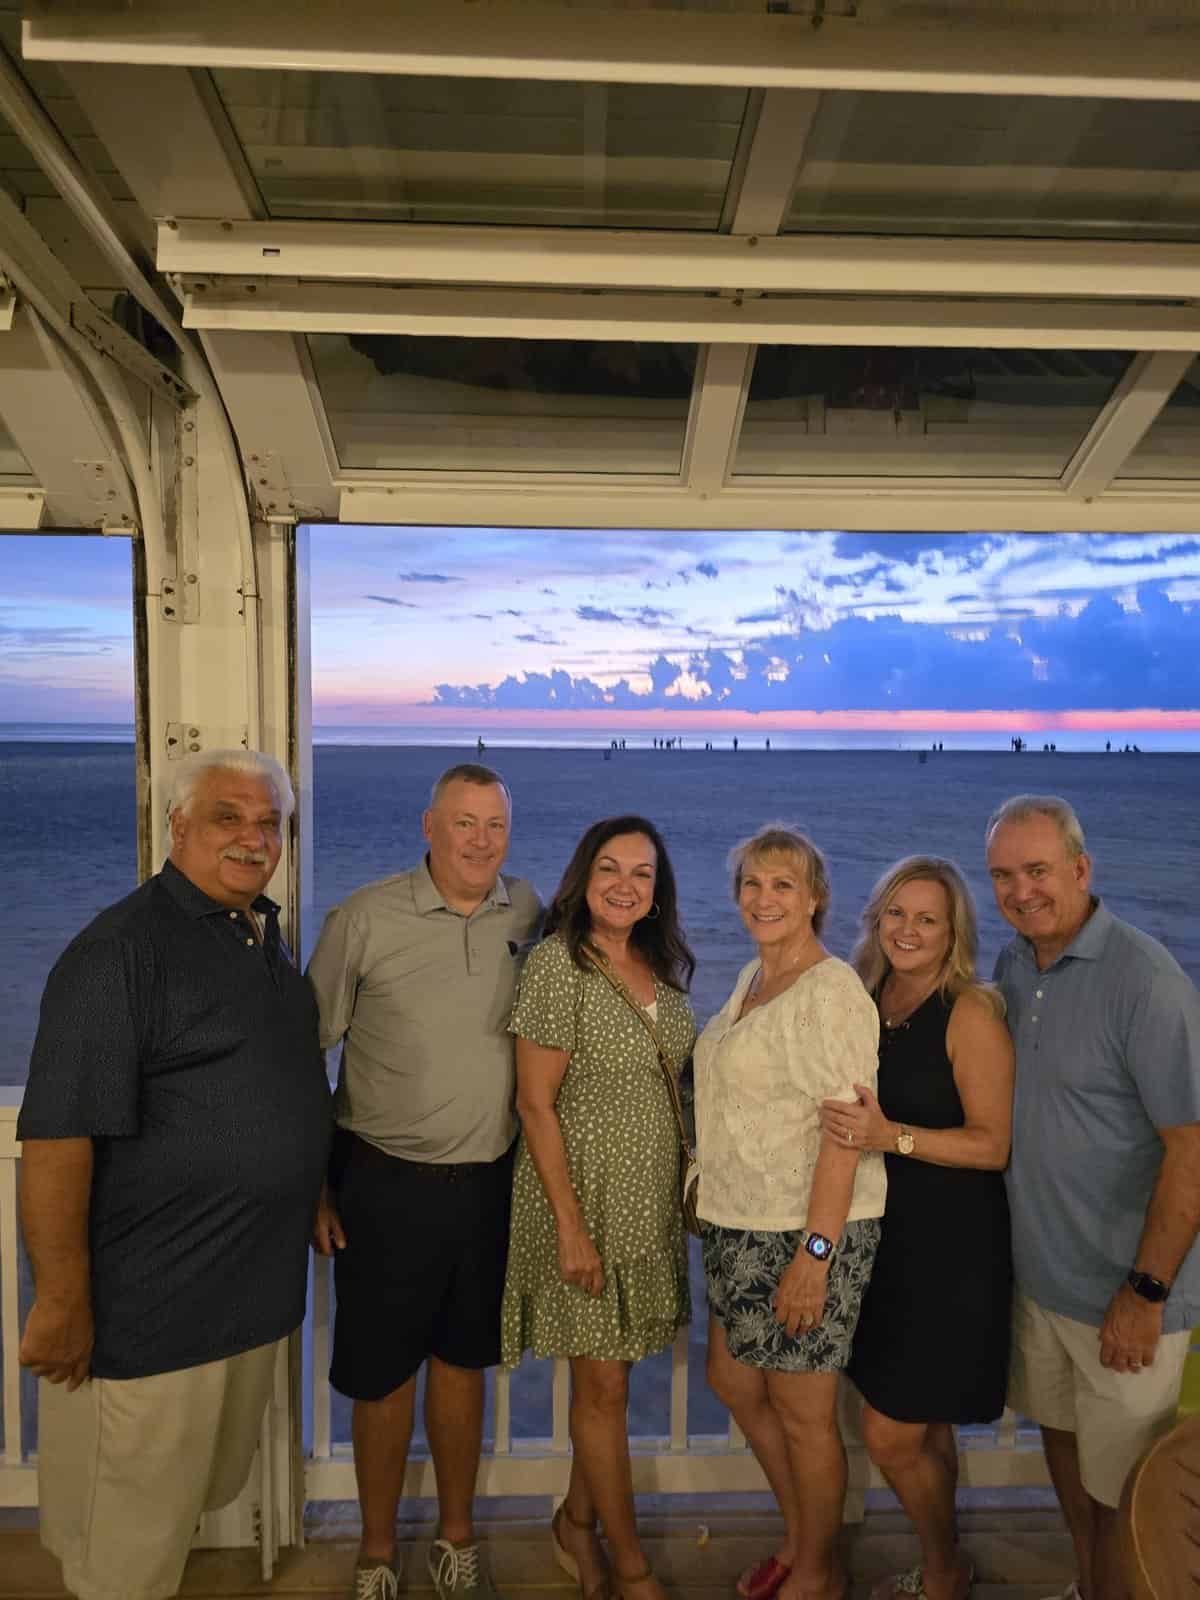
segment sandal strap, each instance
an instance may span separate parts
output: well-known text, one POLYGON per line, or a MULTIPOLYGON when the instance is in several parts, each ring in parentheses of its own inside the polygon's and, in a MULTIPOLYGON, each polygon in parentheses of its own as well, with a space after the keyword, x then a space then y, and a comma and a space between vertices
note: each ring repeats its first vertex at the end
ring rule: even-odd
POLYGON ((565 1501, 558 1506, 555 1516, 562 1516, 572 1526, 582 1531, 595 1531, 597 1527, 597 1520, 594 1514, 590 1520, 581 1520, 574 1517, 565 1501))

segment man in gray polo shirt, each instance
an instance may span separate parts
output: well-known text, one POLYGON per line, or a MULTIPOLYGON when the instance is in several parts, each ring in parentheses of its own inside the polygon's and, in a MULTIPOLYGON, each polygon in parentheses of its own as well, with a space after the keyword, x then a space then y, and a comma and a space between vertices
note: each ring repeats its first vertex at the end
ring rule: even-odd
POLYGON ((491 1589, 472 1533, 472 1505, 481 1449, 485 1368, 498 1362, 516 1119, 513 1042, 507 1031, 522 953, 541 927, 542 907, 529 883, 500 874, 510 837, 511 799, 500 777, 489 768, 463 763, 441 775, 422 820, 429 853, 415 868, 360 889, 328 915, 310 965, 325 1049, 344 1040, 335 1107, 337 1125, 329 1186, 318 1222, 317 1247, 334 1256, 337 1303, 331 1383, 354 1401, 352 1434, 364 1534, 352 1592, 357 1600, 392 1600, 396 1593, 395 1523, 412 1429, 417 1371, 426 1363, 425 1422, 438 1484, 440 1524, 429 1565, 439 1595, 491 1589))
POLYGON ((1125 1595, 1118 1554, 1116 1509, 1125 1477, 1141 1452, 1174 1418, 1190 1330, 1200 1319, 1200 1003, 1194 984, 1160 943, 1113 916, 1090 892, 1091 866, 1079 821, 1066 801, 1051 796, 1018 796, 1002 805, 987 825, 987 859, 998 907, 1019 936, 1000 954, 995 976, 1006 1000, 1017 1060, 1011 1167, 1008 1174, 1016 1283, 1010 1405, 1040 1423, 1048 1466, 1075 1547, 1079 1576, 1067 1591, 1072 1600, 1120 1600, 1125 1595))

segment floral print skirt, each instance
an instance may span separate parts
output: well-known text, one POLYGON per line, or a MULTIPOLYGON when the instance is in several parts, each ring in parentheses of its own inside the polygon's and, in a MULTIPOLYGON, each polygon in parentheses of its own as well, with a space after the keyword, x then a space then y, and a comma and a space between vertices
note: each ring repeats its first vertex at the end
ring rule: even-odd
POLYGON ((747 1231, 705 1222, 702 1244, 709 1303, 726 1334, 729 1350, 735 1359, 753 1367, 785 1372, 840 1372, 848 1365, 853 1337, 881 1235, 880 1220, 869 1219, 847 1223, 830 1263, 824 1314, 819 1325, 791 1336, 776 1318, 773 1301, 780 1279, 800 1247, 802 1230, 747 1231))

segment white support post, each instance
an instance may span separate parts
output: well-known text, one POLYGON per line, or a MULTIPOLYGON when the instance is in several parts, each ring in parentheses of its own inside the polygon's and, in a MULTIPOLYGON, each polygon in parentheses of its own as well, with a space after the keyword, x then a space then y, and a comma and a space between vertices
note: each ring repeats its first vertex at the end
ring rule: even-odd
POLYGON ((324 221, 222 222, 182 217, 159 225, 156 262, 163 272, 238 278, 335 279, 344 282, 505 285, 531 287, 757 291, 781 294, 1020 297, 1040 300, 1106 297, 1113 300, 1200 299, 1200 245, 1188 244, 1078 240, 846 235, 744 235, 688 232, 324 221))
POLYGON ((746 165, 741 177, 730 227, 731 233, 747 235, 775 235, 782 225, 820 98, 818 93, 808 90, 772 89, 763 95, 746 165))
POLYGON ((700 495, 718 495, 726 482, 741 421, 752 363, 752 349, 746 344, 728 345, 710 345, 703 357, 703 365, 697 376, 697 385, 684 457, 684 476, 692 491, 700 495))
POLYGON ((1091 501, 1109 487, 1171 396, 1192 362, 1188 353, 1156 351, 1136 356, 1064 471, 1061 481, 1062 490, 1075 501, 1091 501))
MULTIPOLYGON (((204 330, 231 406, 255 408, 242 437, 280 436, 301 426, 303 365, 284 339, 288 333, 400 334, 484 338, 631 340, 720 344, 865 345, 1105 350, 1200 348, 1200 313, 1193 305, 1030 301, 1006 298, 926 300, 895 296, 838 297, 794 294, 743 299, 701 294, 560 291, 528 288, 435 288, 310 281, 296 283, 211 277, 184 285, 184 325, 204 330), (271 424, 276 404, 285 412, 277 428, 271 424)), ((302 467, 298 436, 291 445, 292 470, 316 481, 318 470, 302 467)), ((327 447, 310 417, 305 433, 319 460, 327 447)))
POLYGON ((199 10, 187 0, 160 0, 151 8, 130 7, 124 0, 58 0, 27 8, 22 47, 27 59, 530 79, 593 82, 715 84, 771 88, 884 90, 925 93, 1081 95, 1192 100, 1200 97, 1196 26, 1184 21, 1156 29, 1101 20, 1064 27, 1031 11, 1009 19, 972 17, 959 27, 908 18, 882 22, 866 16, 687 12, 646 9, 573 10, 522 0, 493 0, 485 8, 466 0, 352 0, 340 6, 245 5, 237 0, 210 0, 199 10))

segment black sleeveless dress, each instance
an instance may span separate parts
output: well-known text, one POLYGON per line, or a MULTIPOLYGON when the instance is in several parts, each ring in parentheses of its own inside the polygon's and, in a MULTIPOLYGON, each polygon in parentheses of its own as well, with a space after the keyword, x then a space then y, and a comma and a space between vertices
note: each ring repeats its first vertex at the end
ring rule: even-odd
MULTIPOLYGON (((864 1397, 878 1411, 897 1421, 967 1423, 992 1422, 1004 1409, 1008 1366, 1012 1283, 1010 1225, 1003 1173, 937 1166, 911 1157, 887 1154, 888 1189, 881 1242, 863 1304, 848 1372, 864 1397)), ((945 1046, 950 1006, 935 992, 897 1029, 881 1028, 878 1097, 888 1119, 918 1128, 962 1127, 965 1117, 945 1046)))

